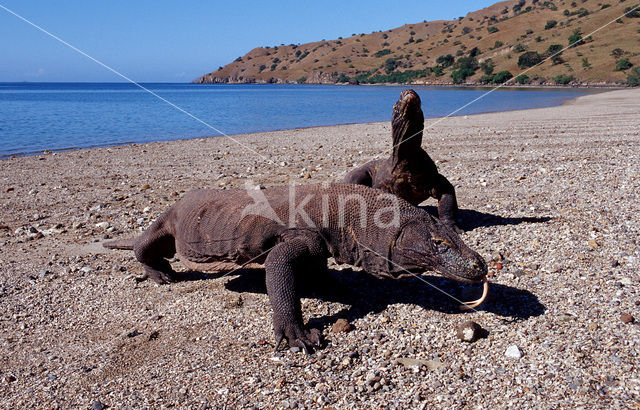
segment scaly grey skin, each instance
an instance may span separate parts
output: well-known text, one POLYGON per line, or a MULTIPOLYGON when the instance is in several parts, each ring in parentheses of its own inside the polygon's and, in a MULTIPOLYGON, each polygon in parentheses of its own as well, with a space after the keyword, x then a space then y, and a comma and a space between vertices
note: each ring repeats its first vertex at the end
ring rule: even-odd
POLYGON ((166 211, 136 240, 119 240, 103 243, 106 248, 134 249, 137 260, 142 263, 147 275, 160 284, 175 281, 178 277, 167 260, 176 254, 193 265, 221 267, 227 269, 252 261, 265 264, 267 290, 273 309, 273 325, 278 347, 284 337, 290 345, 305 349, 320 344, 319 332, 304 329, 298 289, 299 278, 317 271, 317 266, 326 266, 328 257, 334 257, 336 261, 356 266, 377 277, 398 278, 428 271, 433 271, 458 281, 477 282, 483 279, 488 271, 485 262, 479 254, 467 247, 454 231, 426 212, 390 194, 360 185, 332 184, 272 188, 260 191, 248 190, 199 190, 190 192, 166 211), (256 195, 262 195, 263 201, 255 201, 256 195))
POLYGON ((438 201, 438 212, 441 220, 455 229, 458 209, 454 187, 444 176, 439 173, 435 164, 426 152, 421 148, 424 124, 424 118, 421 108, 421 100, 414 90, 404 90, 393 108, 392 123, 392 137, 393 151, 391 157, 387 159, 371 161, 348 173, 342 181, 346 183, 358 184, 380 189, 398 196, 416 206, 431 196, 438 201))

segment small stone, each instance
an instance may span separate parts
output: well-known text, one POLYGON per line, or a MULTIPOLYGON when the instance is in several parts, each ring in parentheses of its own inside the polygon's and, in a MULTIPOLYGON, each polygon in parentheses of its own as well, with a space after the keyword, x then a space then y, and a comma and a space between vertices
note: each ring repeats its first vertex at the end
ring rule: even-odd
POLYGON ((87 266, 85 266, 80 269, 80 270, 85 273, 88 273, 93 271, 96 269, 92 269, 94 268, 87 266))
POLYGON ((618 260, 612 260, 610 266, 613 268, 618 267, 620 264, 618 260))
POLYGON ((507 349, 505 353, 506 356, 510 358, 520 359, 522 356, 522 354, 519 348, 515 345, 510 345, 507 349))
POLYGON ((182 395, 186 395, 187 393, 187 389, 183 387, 179 389, 179 393, 182 395))
POLYGON ((588 243, 591 247, 596 248, 600 246, 600 245, 596 240, 592 239, 591 238, 588 242, 588 243))
POLYGON ((369 372, 365 377, 365 382, 370 385, 376 382, 380 379, 375 373, 376 372, 369 372))
POLYGON ((100 222, 100 223, 95 224, 96 228, 107 229, 109 227, 109 223, 107 222, 100 222))
POLYGON ((525 271, 521 269, 516 269, 513 274, 517 277, 521 277, 525 275, 526 273, 525 271))
POLYGON ((333 325, 331 329, 331 333, 339 333, 352 331, 353 327, 346 319, 342 318, 339 318, 333 325))
POLYGON ((475 322, 471 321, 467 321, 459 325, 457 329, 457 337, 462 341, 469 343, 476 341, 479 337, 482 329, 480 325, 475 322))
POLYGON ((99 401, 97 400, 93 402, 91 406, 91 410, 101 410, 105 409, 105 405, 99 401))
POLYGON ((6 383, 11 383, 15 381, 17 381, 16 380, 15 376, 11 375, 8 375, 3 378, 6 383))
POLYGON ((294 346, 289 349, 291 351, 289 352, 295 353, 299 353, 301 349, 299 348, 301 347, 294 346))
POLYGON ((632 323, 636 320, 635 319, 631 314, 626 313, 621 315, 620 319, 624 324, 632 323))
POLYGON ((593 322, 590 322, 588 325, 589 330, 594 331, 598 330, 599 327, 597 323, 593 322))
POLYGON ((242 307, 244 303, 244 300, 241 295, 229 295, 225 300, 224 304, 224 308, 229 309, 242 307))
POLYGON ((620 280, 620 282, 621 284, 627 286, 631 286, 633 283, 631 279, 627 277, 625 277, 620 280))
POLYGON ((137 329, 134 328, 125 333, 126 337, 131 338, 135 337, 141 334, 137 329))
POLYGON ((444 364, 439 360, 427 360, 412 358, 398 358, 396 363, 402 364, 405 368, 410 369, 414 371, 414 373, 418 373, 421 367, 424 366, 430 370, 437 370, 443 368, 444 364))
POLYGON ((140 188, 143 190, 147 190, 151 188, 149 184, 143 184, 140 188))

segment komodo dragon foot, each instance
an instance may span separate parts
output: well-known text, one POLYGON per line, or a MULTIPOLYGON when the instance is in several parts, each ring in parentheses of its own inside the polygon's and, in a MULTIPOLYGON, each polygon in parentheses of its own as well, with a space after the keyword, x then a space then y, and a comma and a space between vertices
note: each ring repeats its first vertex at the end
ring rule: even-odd
POLYGON ((274 332, 276 339, 275 351, 278 351, 284 339, 286 338, 290 347, 298 347, 305 351, 309 355, 311 351, 322 346, 321 333, 320 329, 313 328, 309 330, 305 330, 299 325, 290 323, 290 324, 279 326, 275 324, 274 332))
POLYGON ((154 262, 154 266, 143 264, 145 272, 144 274, 136 278, 136 281, 140 282, 145 280, 149 278, 155 282, 159 284, 163 284, 172 283, 177 281, 177 273, 173 269, 170 264, 167 260, 162 259, 154 262))

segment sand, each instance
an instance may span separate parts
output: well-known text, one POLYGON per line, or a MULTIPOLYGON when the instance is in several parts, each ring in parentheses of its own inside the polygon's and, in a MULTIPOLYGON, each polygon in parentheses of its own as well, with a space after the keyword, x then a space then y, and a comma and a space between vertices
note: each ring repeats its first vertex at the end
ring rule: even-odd
MULTIPOLYGON (((268 299, 264 289, 264 271, 249 270, 222 277, 194 275, 193 280, 162 286, 134 279, 143 272, 130 251, 107 251, 99 244, 106 238, 134 236, 186 191, 196 188, 242 188, 247 180, 266 186, 339 180, 348 170, 378 155, 389 155, 390 123, 378 123, 302 129, 233 137, 256 152, 221 137, 85 150, 0 160, 0 406, 6 408, 95 407, 325 408, 422 408, 435 406, 481 408, 632 407, 640 405, 640 290, 640 89, 586 95, 560 107, 450 118, 441 121, 427 120, 423 145, 457 190, 464 241, 489 261, 491 286, 488 300, 474 312, 459 312, 457 303, 417 278, 384 282, 339 266, 329 272, 339 285, 337 291, 307 291, 303 300, 304 319, 322 328, 328 346, 311 356, 287 350, 274 354, 268 299), (471 319, 487 331, 486 337, 470 344, 456 338, 456 326, 471 319), (331 326, 342 317, 354 327, 349 333, 330 333, 331 326)), ((482 290, 476 285, 465 285, 427 274, 422 278, 463 300, 476 299, 482 290)), ((424 203, 433 211, 434 200, 424 203)))

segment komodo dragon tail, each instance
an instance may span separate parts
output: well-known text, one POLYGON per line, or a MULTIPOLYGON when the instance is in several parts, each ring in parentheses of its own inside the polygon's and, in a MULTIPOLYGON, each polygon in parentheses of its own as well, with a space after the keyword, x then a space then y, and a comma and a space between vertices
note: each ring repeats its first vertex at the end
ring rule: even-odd
POLYGON ((111 249, 133 250, 137 238, 130 238, 126 239, 122 239, 109 241, 102 243, 103 247, 111 249))

